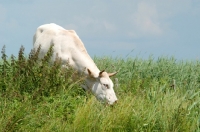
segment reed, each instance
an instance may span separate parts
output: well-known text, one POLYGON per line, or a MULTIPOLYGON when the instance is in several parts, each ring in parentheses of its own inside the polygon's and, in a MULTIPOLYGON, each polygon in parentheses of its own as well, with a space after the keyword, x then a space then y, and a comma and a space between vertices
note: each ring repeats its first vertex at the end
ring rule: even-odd
POLYGON ((115 90, 119 100, 117 104, 113 106, 107 106, 97 101, 94 96, 84 91, 80 86, 82 82, 81 77, 74 83, 71 78, 75 72, 71 68, 63 69, 60 65, 60 59, 50 65, 49 62, 52 52, 51 48, 43 60, 38 61, 38 54, 40 49, 31 52, 28 57, 25 57, 23 47, 21 47, 18 57, 7 57, 5 53, 5 46, 2 50, 2 55, 0 63, 0 131, 88 131, 136 131, 192 131, 200 131, 200 72, 200 61, 183 61, 177 60, 173 57, 161 57, 156 59, 151 56, 145 60, 137 57, 133 58, 128 58, 94 57, 94 61, 101 70, 104 69, 109 72, 118 71, 117 76, 112 79, 118 87, 115 90))

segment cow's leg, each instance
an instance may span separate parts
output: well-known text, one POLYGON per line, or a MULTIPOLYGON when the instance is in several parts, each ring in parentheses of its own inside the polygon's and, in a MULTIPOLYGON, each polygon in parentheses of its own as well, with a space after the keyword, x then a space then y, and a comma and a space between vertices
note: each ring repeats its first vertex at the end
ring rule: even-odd
POLYGON ((82 84, 81 86, 85 91, 89 91, 88 87, 86 86, 88 85, 82 84))

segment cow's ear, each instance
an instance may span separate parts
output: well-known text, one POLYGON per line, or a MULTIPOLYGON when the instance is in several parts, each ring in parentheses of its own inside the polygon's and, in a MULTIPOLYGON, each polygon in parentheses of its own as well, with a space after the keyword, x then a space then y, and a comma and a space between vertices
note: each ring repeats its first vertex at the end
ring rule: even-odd
POLYGON ((92 70, 87 69, 88 73, 91 78, 95 78, 94 74, 90 71, 92 70))
POLYGON ((108 73, 109 77, 111 77, 117 74, 119 72, 116 72, 112 73, 108 73))
POLYGON ((99 77, 101 77, 103 72, 106 70, 103 70, 99 72, 99 77))

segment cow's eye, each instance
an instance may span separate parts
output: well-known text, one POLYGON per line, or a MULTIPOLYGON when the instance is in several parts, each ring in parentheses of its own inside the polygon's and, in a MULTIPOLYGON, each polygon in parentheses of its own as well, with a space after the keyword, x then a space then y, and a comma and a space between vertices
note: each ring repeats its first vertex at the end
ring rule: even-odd
POLYGON ((108 89, 109 88, 108 84, 102 84, 108 89))

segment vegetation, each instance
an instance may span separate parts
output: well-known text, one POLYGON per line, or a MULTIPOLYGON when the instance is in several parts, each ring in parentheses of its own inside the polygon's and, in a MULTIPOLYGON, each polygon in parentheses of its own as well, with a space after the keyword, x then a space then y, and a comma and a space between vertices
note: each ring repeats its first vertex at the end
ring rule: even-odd
POLYGON ((49 67, 49 62, 52 51, 51 47, 45 58, 39 62, 38 57, 39 49, 30 53, 28 57, 24 57, 24 49, 22 46, 16 59, 13 55, 8 59, 5 53, 5 46, 2 50, 2 59, 0 62, 0 131, 56 131, 60 132, 67 131, 114 131, 157 131, 161 132, 172 131, 189 132, 200 131, 200 61, 178 61, 174 58, 163 57, 156 59, 150 57, 146 60, 135 58, 129 58, 125 59, 104 57, 104 58, 95 57, 94 60, 100 69, 104 69, 111 72, 114 70, 119 72, 113 80, 117 86, 115 90, 119 100, 114 106, 107 106, 97 101, 94 96, 84 91, 80 86, 83 79, 81 76, 75 83, 71 78, 75 72, 71 68, 65 69, 61 67, 59 58, 49 67))

